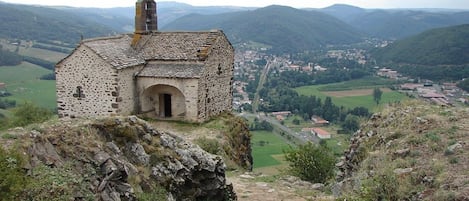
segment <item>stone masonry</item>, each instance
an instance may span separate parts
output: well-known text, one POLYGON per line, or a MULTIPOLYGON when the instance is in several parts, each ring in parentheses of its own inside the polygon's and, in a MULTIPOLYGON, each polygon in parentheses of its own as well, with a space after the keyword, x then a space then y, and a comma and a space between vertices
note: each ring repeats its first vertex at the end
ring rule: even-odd
MULTIPOLYGON (((137 11, 151 17, 151 20, 139 23, 134 34, 127 34, 110 37, 90 39, 82 41, 72 53, 56 65, 57 89, 57 97, 59 116, 66 118, 139 114, 145 114, 151 117, 177 119, 196 122, 201 122, 224 111, 230 111, 232 106, 232 96, 234 49, 223 32, 218 30, 201 32, 163 32, 155 31, 156 24, 143 26, 142 23, 156 23, 156 17, 138 9, 154 8, 152 0, 139 0, 137 4, 137 11), (150 6, 141 6, 142 3, 150 3, 150 6), (141 30, 148 26, 151 30, 141 30)), ((145 20, 146 16, 137 16, 136 20, 145 20)))

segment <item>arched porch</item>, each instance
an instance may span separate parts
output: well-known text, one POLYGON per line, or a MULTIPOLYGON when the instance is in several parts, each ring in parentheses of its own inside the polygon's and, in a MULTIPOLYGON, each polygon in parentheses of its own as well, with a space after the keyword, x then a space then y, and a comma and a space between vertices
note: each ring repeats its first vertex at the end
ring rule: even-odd
POLYGON ((184 95, 178 88, 168 85, 161 84, 157 84, 149 87, 144 90, 143 97, 141 97, 141 104, 142 110, 144 114, 150 117, 165 118, 177 119, 181 118, 184 119, 186 112, 186 104, 185 106, 186 99, 184 95))

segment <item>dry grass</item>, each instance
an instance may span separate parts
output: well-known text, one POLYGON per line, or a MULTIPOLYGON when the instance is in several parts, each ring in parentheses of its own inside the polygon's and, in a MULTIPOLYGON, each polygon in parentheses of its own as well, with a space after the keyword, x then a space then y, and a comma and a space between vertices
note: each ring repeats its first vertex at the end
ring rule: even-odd
MULTIPOLYGON (((448 199, 452 196, 461 199, 469 199, 464 194, 464 189, 469 189, 469 174, 467 170, 469 166, 469 143, 468 126, 469 112, 468 108, 445 108, 418 101, 410 101, 398 104, 384 109, 380 114, 381 117, 375 120, 370 120, 362 129, 362 133, 375 132, 375 136, 366 138, 359 146, 365 148, 368 152, 359 167, 356 175, 363 175, 358 178, 364 182, 362 187, 367 191, 357 192, 360 198, 372 199, 385 192, 381 192, 372 186, 382 185, 376 175, 381 178, 385 175, 398 177, 395 190, 402 195, 397 199, 411 199, 413 195, 419 195, 429 200, 448 199), (411 173, 402 175, 388 174, 398 169, 404 169, 412 168, 411 173), (396 153, 409 148, 409 153, 405 155, 397 155, 396 153), (457 148, 452 149, 457 143, 457 148), (449 186, 452 191, 447 191, 449 186)), ((382 181, 388 183, 391 181, 382 181)))

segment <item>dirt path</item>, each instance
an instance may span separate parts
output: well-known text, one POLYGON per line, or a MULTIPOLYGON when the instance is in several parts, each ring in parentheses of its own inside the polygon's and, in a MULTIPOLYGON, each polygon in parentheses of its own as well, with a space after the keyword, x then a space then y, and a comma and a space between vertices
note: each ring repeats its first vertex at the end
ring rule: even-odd
POLYGON ((264 176, 253 176, 249 174, 243 174, 245 175, 233 176, 228 178, 229 181, 233 183, 234 189, 238 197, 238 201, 297 201, 320 200, 326 201, 327 200, 334 200, 333 197, 328 196, 324 196, 322 192, 313 189, 310 183, 297 180, 296 178, 290 177, 281 178, 273 180, 273 178, 266 178, 267 182, 262 181, 264 176))

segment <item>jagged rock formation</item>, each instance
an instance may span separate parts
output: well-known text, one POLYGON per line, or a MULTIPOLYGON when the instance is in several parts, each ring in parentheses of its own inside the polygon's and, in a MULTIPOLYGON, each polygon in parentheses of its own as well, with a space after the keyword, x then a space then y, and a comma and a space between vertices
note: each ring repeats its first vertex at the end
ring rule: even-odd
POLYGON ((252 152, 251 147, 251 135, 248 126, 241 117, 235 117, 231 116, 228 120, 225 120, 225 124, 229 126, 228 130, 231 131, 225 135, 226 147, 224 150, 226 155, 238 165, 243 168, 247 170, 252 170, 253 166, 253 159, 251 153, 252 152))
POLYGON ((395 104, 374 115, 352 137, 349 149, 345 151, 344 157, 336 165, 339 169, 337 176, 337 183, 332 191, 337 195, 341 195, 348 199, 373 200, 469 200, 469 175, 467 171, 469 164, 469 110, 465 108, 443 108, 418 101, 412 101, 400 104, 395 104))
POLYGON ((19 136, 16 140, 21 142, 28 159, 26 167, 32 175, 37 167, 44 166, 56 169, 66 169, 70 175, 83 178, 72 186, 74 193, 68 200, 84 199, 109 201, 136 200, 138 195, 144 193, 151 194, 156 191, 163 189, 163 196, 148 198, 147 200, 228 200, 237 200, 231 185, 226 183, 225 174, 225 165, 222 159, 218 156, 207 153, 197 146, 187 142, 173 134, 160 132, 150 126, 144 121, 133 116, 108 118, 92 121, 62 121, 50 126, 46 126, 28 133, 22 129, 11 130, 9 134, 19 136))

